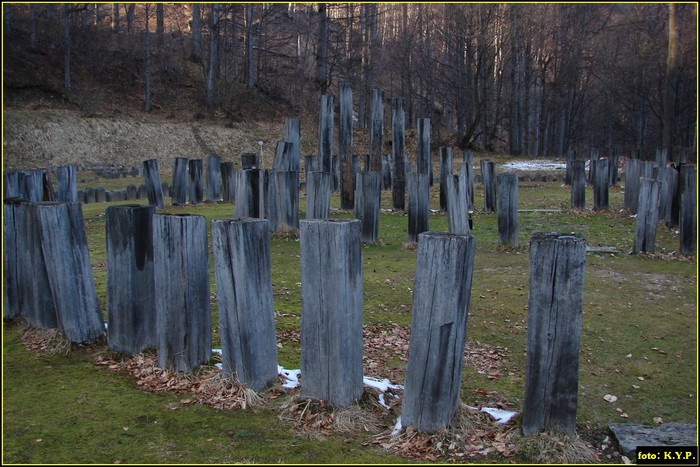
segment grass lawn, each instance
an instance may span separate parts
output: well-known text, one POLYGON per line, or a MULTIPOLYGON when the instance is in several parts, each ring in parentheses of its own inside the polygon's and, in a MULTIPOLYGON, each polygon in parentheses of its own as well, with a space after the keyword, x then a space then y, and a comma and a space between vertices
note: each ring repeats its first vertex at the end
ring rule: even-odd
MULTIPOLYGON (((679 234, 659 223, 655 254, 631 254, 636 222, 623 208, 623 188, 610 187, 610 211, 569 211, 570 189, 559 182, 520 183, 520 209, 562 210, 558 212, 524 212, 519 214, 519 248, 499 246, 496 214, 483 212, 483 191, 477 183, 473 231, 477 243, 461 398, 465 404, 499 407, 521 413, 524 394, 529 276, 529 239, 534 232, 582 233, 589 246, 617 247, 619 253, 588 253, 586 262, 577 426, 580 437, 592 448, 596 462, 615 462, 608 423, 697 422, 697 267, 695 259, 679 256, 679 234), (616 402, 607 402, 605 395, 616 395, 616 402)), ((192 394, 180 391, 150 392, 130 373, 104 363, 128 360, 108 350, 105 340, 91 345, 60 346, 60 338, 36 331, 16 319, 3 325, 3 463, 360 463, 374 464, 425 461, 461 461, 495 463, 521 463, 541 460, 546 447, 518 436, 519 417, 505 427, 472 417, 471 434, 480 433, 485 446, 462 452, 447 434, 392 438, 388 435, 400 411, 400 403, 387 410, 376 404, 376 394, 367 392, 357 408, 357 419, 364 420, 349 431, 327 422, 330 415, 337 423, 341 413, 320 409, 305 423, 313 409, 294 409, 298 390, 284 391, 275 386, 259 394, 263 401, 245 409, 220 409, 192 401, 192 394), (46 351, 54 343, 64 351, 46 351)), ((378 244, 362 246, 364 272, 363 303, 365 375, 403 384, 409 336, 416 251, 407 244, 407 215, 389 211, 392 193, 384 191, 378 244)), ((290 369, 300 366, 299 331, 301 304, 299 241, 295 234, 271 236, 271 263, 280 366, 290 369)), ((113 203, 83 205, 94 278, 106 318, 105 208, 113 203)), ((163 212, 198 213, 210 220, 234 217, 232 202, 172 208, 168 197, 163 212)), ((213 261, 210 257, 214 347, 219 345, 213 261)), ((447 214, 434 211, 429 218, 430 230, 447 231, 447 214)), ((353 213, 340 211, 338 195, 334 193, 332 217, 352 217, 353 213)), ((108 181, 118 189, 135 182, 131 178, 108 181)), ((431 190, 431 208, 438 209, 438 183, 431 190)), ((593 196, 590 186, 585 196, 590 207, 593 196)), ((302 191, 301 210, 306 206, 302 191)))

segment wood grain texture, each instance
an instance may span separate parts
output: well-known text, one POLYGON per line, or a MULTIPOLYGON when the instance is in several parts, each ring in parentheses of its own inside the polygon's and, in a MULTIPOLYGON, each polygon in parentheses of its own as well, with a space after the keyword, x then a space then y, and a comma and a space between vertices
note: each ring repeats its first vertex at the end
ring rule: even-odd
POLYGON ((314 219, 328 219, 330 211, 331 188, 332 180, 331 175, 325 172, 307 172, 306 191, 306 210, 305 217, 307 220, 314 219))
POLYGON ((216 220, 212 222, 212 234, 223 371, 258 392, 277 379, 277 350, 270 262, 269 221, 262 219, 242 219, 238 220, 216 220))
POLYGON ((498 198, 497 207, 498 229, 499 243, 513 247, 517 247, 519 244, 518 233, 519 235, 518 210, 518 179, 516 173, 506 173, 497 175, 497 194, 498 198))
POLYGON ((633 253, 644 252, 654 252, 657 226, 658 221, 660 182, 656 180, 647 178, 640 178, 639 195, 639 199, 637 205, 637 213, 635 235, 633 253))
POLYGON ((381 200, 381 173, 377 172, 359 172, 356 176, 355 213, 357 219, 361 221, 361 241, 367 243, 376 243, 378 240, 379 224, 379 212, 381 200))
POLYGON ((188 159, 183 157, 176 157, 174 160, 172 183, 172 192, 171 201, 172 205, 184 205, 187 203, 188 185, 188 159))
POLYGON ((144 160, 142 166, 145 185, 149 204, 161 209, 164 208, 163 194, 157 160, 156 159, 144 160))
POLYGON ((361 251, 360 230, 361 224, 359 220, 303 220, 300 224, 302 296, 301 331, 301 396, 327 401, 334 406, 347 406, 357 401, 363 392, 362 333, 363 269, 361 251))
POLYGON ((410 242, 417 242, 420 233, 424 232, 429 230, 429 205, 430 201, 429 196, 429 175, 424 173, 409 173, 407 178, 408 182, 408 238, 410 242))
POLYGON ((545 431, 575 432, 576 421, 579 368, 579 355, 583 305, 583 286, 586 256, 586 242, 581 235, 554 233, 541 233, 532 235, 530 243, 530 258, 526 372, 525 392, 523 408, 523 432, 525 436, 545 431))
POLYGON ((449 424, 459 404, 461 379, 473 272, 473 265, 476 243, 473 236, 434 232, 425 232, 420 235, 415 269, 411 331, 401 419, 403 427, 414 426, 418 431, 433 432, 445 427, 449 424))

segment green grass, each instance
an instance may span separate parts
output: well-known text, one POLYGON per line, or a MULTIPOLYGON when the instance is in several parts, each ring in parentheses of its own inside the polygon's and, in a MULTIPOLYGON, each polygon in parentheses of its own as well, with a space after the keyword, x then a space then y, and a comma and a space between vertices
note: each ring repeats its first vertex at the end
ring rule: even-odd
MULTIPOLYGON (((541 182, 519 188, 521 209, 562 209, 557 213, 532 212, 519 214, 519 248, 498 245, 496 214, 483 212, 483 193, 477 184, 473 231, 477 244, 466 341, 498 352, 489 374, 467 364, 462 377, 462 400, 470 405, 501 402, 520 413, 523 401, 529 270, 528 242, 533 232, 573 232, 582 234, 591 246, 615 246, 620 254, 587 254, 584 289, 584 319, 581 339, 578 423, 580 432, 604 433, 609 423, 630 422, 654 425, 654 417, 662 417, 665 422, 697 422, 697 270, 695 259, 678 257, 679 235, 659 224, 655 254, 631 255, 636 221, 623 211, 623 189, 610 188, 610 211, 569 211, 569 190, 561 182, 541 182), (618 401, 612 404, 602 398, 607 394, 617 395, 618 401)), ((34 354, 21 343, 22 324, 6 323, 3 328, 3 454, 5 463, 224 463, 394 463, 406 460, 367 443, 378 433, 334 434, 310 441, 279 418, 280 399, 253 410, 220 411, 204 406, 183 406, 171 411, 170 406, 186 396, 171 393, 153 394, 141 391, 129 378, 94 364, 95 356, 106 351, 104 343, 74 348, 66 355, 34 354)), ((407 217, 400 213, 382 212, 378 245, 363 245, 364 284, 364 325, 386 330, 410 326, 416 250, 407 247, 407 217)), ((271 270, 278 335, 299 330, 301 303, 299 240, 295 234, 271 236, 271 270)), ((116 203, 84 205, 84 216, 96 286, 106 316, 105 207, 116 203)), ((210 220, 233 217, 232 203, 206 204, 197 206, 169 207, 161 211, 198 213, 210 220)), ((300 352, 298 341, 286 340, 279 349, 279 364, 287 368, 299 368, 300 352)), ((430 230, 447 231, 446 213, 430 213, 430 230)), ((393 356, 387 363, 400 385, 406 362, 393 356)), ((212 300, 214 343, 218 345, 218 320, 216 301, 212 300)), ((432 209, 438 208, 437 184, 431 191, 432 209)), ((382 208, 390 208, 391 193, 382 193, 382 208)), ((365 374, 385 378, 384 367, 365 374)), ((213 262, 210 257, 212 297, 215 292, 213 262)), ((334 211, 333 217, 352 217, 351 213, 334 211)), ((586 198, 592 205, 592 193, 589 187, 586 198)), ((340 205, 336 194, 331 206, 340 205)), ((492 456, 486 462, 503 460, 492 456)))

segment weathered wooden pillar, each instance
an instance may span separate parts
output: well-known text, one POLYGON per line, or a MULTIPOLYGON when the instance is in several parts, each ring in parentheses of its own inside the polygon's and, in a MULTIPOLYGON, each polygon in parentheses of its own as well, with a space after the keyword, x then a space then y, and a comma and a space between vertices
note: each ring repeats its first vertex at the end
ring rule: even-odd
POLYGON ((348 406, 359 400, 363 391, 362 328, 363 272, 360 232, 360 220, 302 220, 300 225, 302 302, 301 323, 301 396, 327 401, 334 406, 348 406))
POLYGON ((22 187, 20 177, 21 177, 20 172, 5 172, 3 175, 3 198, 20 198, 25 199, 23 194, 22 187))
POLYGON ((328 219, 330 210, 331 186, 331 175, 325 172, 309 172, 307 176, 306 189, 306 213, 305 217, 307 220, 316 219, 328 219))
POLYGON ((465 177, 466 186, 467 208, 470 212, 474 210, 474 153, 468 150, 463 152, 463 157, 464 159, 461 165, 460 170, 461 174, 465 177))
POLYGON ((391 165, 388 154, 384 154, 381 159, 382 163, 382 167, 381 178, 382 182, 381 184, 383 190, 387 190, 391 189, 392 185, 391 170, 391 165))
POLYGON ((21 171, 19 176, 20 190, 21 192, 19 196, 31 202, 40 202, 45 200, 44 195, 44 174, 43 170, 32 170, 28 171, 21 171))
POLYGON ((695 165, 687 164, 682 164, 680 173, 681 197, 679 218, 680 252, 683 255, 694 255, 696 251, 697 235, 697 224, 696 173, 696 169, 695 165))
POLYGON ((539 233, 533 235, 530 242, 530 265, 525 394, 523 408, 523 434, 527 436, 544 431, 575 432, 576 422, 579 364, 579 352, 582 323, 583 299, 583 286, 586 256, 586 241, 581 235, 554 233, 539 233))
POLYGON ((235 174, 234 169, 233 162, 221 162, 222 188, 222 197, 223 201, 227 202, 231 201, 235 201, 235 174))
MULTIPOLYGON (((95 190, 95 201, 99 203, 103 203, 106 202, 106 192, 104 187, 96 187, 95 190)), ((161 186, 161 191, 160 189, 161 196, 161 200, 162 198, 162 185, 161 186)), ((150 200, 153 198, 149 198, 149 203, 150 205, 150 200)), ((156 190, 156 194, 160 191, 156 190)), ((148 192, 151 193, 150 189, 148 192)), ((156 196, 156 201, 157 199, 157 194, 156 196)))
POLYGON ((592 162, 595 164, 593 186, 594 192, 594 210, 605 210, 609 209, 609 172, 608 174, 609 166, 609 161, 606 159, 598 159, 592 162))
POLYGON ((406 144, 405 113, 403 107, 403 98, 392 98, 392 163, 393 167, 392 186, 392 205, 394 210, 405 211, 406 183, 406 157, 405 152, 406 144))
MULTIPOLYGON (((567 152, 566 158, 565 179, 565 185, 572 185, 573 167, 573 163, 576 159, 576 154, 573 148, 569 148, 567 152)), ((585 177, 585 173, 584 176, 585 177)))
POLYGON ((619 154, 611 154, 609 157, 609 186, 613 186, 617 185, 617 183, 619 176, 618 172, 619 170, 619 154))
POLYGON ((353 114, 351 81, 345 80, 340 83, 340 93, 339 98, 340 112, 338 129, 339 135, 340 190, 340 199, 341 209, 349 210, 354 208, 354 197, 355 185, 354 172, 352 168, 353 130, 353 114))
POLYGON ((202 204, 203 200, 202 174, 203 162, 201 159, 190 159, 188 162, 188 194, 189 202, 194 205, 202 204))
POLYGON ((293 118, 285 117, 285 122, 284 141, 290 144, 289 149, 289 168, 288 170, 300 172, 300 126, 300 118, 293 118))
POLYGON ((470 231, 468 219, 467 198, 464 194, 466 190, 466 178, 463 173, 459 175, 448 175, 445 179, 447 212, 448 218, 448 228, 450 233, 466 235, 470 231))
POLYGON ((252 169, 256 169, 260 168, 259 165, 259 155, 255 153, 241 153, 241 167, 243 170, 252 169))
POLYGON ((277 233, 291 232, 299 230, 299 173, 295 171, 287 171, 281 172, 271 171, 269 177, 268 195, 269 211, 268 217, 270 224, 270 231, 277 233))
POLYGON ((474 258, 476 247, 475 237, 468 235, 459 235, 437 232, 425 232, 420 235, 415 270, 411 330, 401 418, 401 424, 405 427, 412 426, 422 432, 434 432, 448 425, 460 403, 460 388, 472 283, 474 258))
POLYGON ((666 219, 667 213, 670 206, 672 193, 669 189, 669 185, 675 184, 674 177, 677 177, 677 173, 675 169, 669 166, 659 167, 655 179, 661 183, 659 194, 659 206, 658 219, 661 221, 666 219))
POLYGON ((581 160, 573 160, 571 163, 571 178, 570 182, 571 186, 571 209, 585 209, 586 205, 585 203, 586 191, 585 166, 585 161, 581 160))
POLYGON ((496 192, 497 188, 496 184, 495 163, 488 160, 481 160, 480 164, 482 176, 482 182, 484 190, 484 212, 495 212, 497 203, 496 192))
POLYGON ((497 209, 498 225, 499 243, 513 247, 517 247, 519 244, 518 236, 519 232, 518 223, 518 179, 516 173, 506 173, 497 175, 497 188, 498 198, 497 209))
POLYGON ((633 253, 644 252, 655 252, 655 242, 658 218, 660 184, 657 180, 648 178, 640 178, 639 197, 637 207, 636 230, 633 253))
POLYGON ((38 203, 30 202, 21 202, 15 208, 15 216, 17 255, 19 312, 26 317, 30 325, 41 328, 58 328, 58 321, 56 309, 49 282, 46 263, 41 243, 41 229, 38 203))
POLYGON ((359 172, 356 176, 355 211, 356 216, 361 222, 361 241, 367 243, 375 243, 378 241, 379 219, 379 211, 381 199, 381 174, 378 172, 359 172))
POLYGON ((143 160, 143 170, 144 182, 146 187, 148 200, 149 204, 157 207, 158 208, 164 208, 163 194, 158 167, 157 159, 143 160))
POLYGON ((3 315, 5 319, 10 319, 20 314, 19 286, 18 281, 20 276, 19 269, 23 266, 18 263, 18 242, 17 238, 18 228, 16 224, 15 213, 23 199, 9 197, 4 199, 3 228, 3 315))
POLYGON ((417 242, 419 238, 419 234, 429 230, 429 208, 430 204, 429 191, 429 175, 426 173, 408 173, 408 232, 409 242, 417 242))
POLYGON ((82 343, 95 341, 104 334, 104 322, 102 318, 99 301, 97 297, 91 265, 81 203, 50 202, 38 204, 41 245, 45 261, 48 281, 55 306, 58 325, 66 337, 73 342, 82 343))
POLYGON ((206 157, 206 186, 207 200, 213 202, 222 201, 222 188, 221 165, 221 160, 219 156, 213 154, 206 157))
POLYGON ((259 392, 278 378, 277 349, 270 261, 269 222, 262 219, 242 219, 238 220, 213 220, 212 225, 212 237, 222 356, 222 368, 225 373, 232 375, 240 382, 259 392))
POLYGON ((264 212, 260 210, 262 203, 261 183, 262 171, 259 169, 243 169, 238 171, 236 183, 236 218, 264 218, 264 212))
POLYGON ((418 118, 416 126, 417 153, 416 162, 416 173, 424 173, 429 175, 429 186, 433 186, 432 173, 432 160, 430 148, 431 141, 430 118, 418 118))
POLYGON ((383 91, 376 87, 372 89, 371 113, 370 132, 370 166, 368 171, 381 173, 382 169, 382 165, 384 122, 384 96, 383 91))
POLYGON ((196 215, 157 215, 153 215, 154 288, 157 292, 155 300, 158 362, 161 367, 181 371, 190 371, 201 364, 205 364, 210 360, 212 345, 210 305, 209 265, 206 224, 204 216, 196 215))
POLYGON ((321 95, 321 109, 319 123, 319 150, 320 170, 324 172, 333 173, 333 143, 334 117, 333 96, 325 95, 321 95))
POLYGON ((292 166, 292 148, 293 144, 289 142, 285 141, 278 141, 276 147, 274 159, 272 165, 272 170, 280 172, 286 171, 290 171, 292 166))
POLYGON ((132 184, 128 184, 126 190, 126 200, 136 200, 137 198, 137 187, 132 184))
POLYGON ((625 165, 624 208, 629 210, 633 213, 637 213, 637 206, 639 191, 639 182, 641 166, 641 161, 638 159, 628 159, 625 165))
POLYGON ((440 183, 439 207, 441 211, 446 211, 447 209, 446 180, 448 176, 452 175, 452 149, 448 147, 439 147, 440 163, 439 171, 440 183))
POLYGON ((57 186, 56 201, 71 202, 78 202, 77 191, 77 170, 75 166, 70 165, 68 166, 61 166, 56 168, 57 186))
POLYGON ((597 165, 596 167, 596 161, 600 159, 600 151, 596 149, 591 149, 589 157, 589 174, 588 181, 590 185, 595 185, 597 165))
POLYGON ((154 206, 134 205, 109 206, 106 211, 106 238, 108 345, 110 349, 127 354, 137 354, 146 348, 155 348, 157 344, 155 300, 156 291, 154 283, 153 244, 153 218, 155 211, 154 206))
POLYGON ((172 194, 171 199, 172 205, 184 205, 187 203, 188 185, 188 159, 183 157, 176 157, 174 161, 172 185, 172 194))

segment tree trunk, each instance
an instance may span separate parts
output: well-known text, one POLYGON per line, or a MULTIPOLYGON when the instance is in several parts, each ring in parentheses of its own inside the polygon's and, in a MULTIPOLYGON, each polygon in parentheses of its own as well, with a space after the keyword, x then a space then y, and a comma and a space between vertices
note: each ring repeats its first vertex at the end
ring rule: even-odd
POLYGON ((217 73, 219 57, 219 24, 221 4, 215 3, 210 7, 212 8, 209 25, 210 31, 210 37, 209 58, 206 85, 206 105, 208 109, 213 109, 217 102, 215 102, 216 92, 216 82, 218 78, 218 73, 217 73))
POLYGON ((70 68, 71 64, 71 48, 70 25, 70 10, 71 6, 65 3, 63 14, 63 35, 64 57, 64 78, 63 87, 67 90, 71 90, 71 72, 70 68))
POLYGON ((269 384, 277 380, 277 349, 270 262, 269 223, 265 220, 246 219, 242 220, 216 220, 212 222, 212 235, 222 357, 222 369, 224 373, 232 375, 240 382, 257 391, 261 391, 269 384))
POLYGON ((383 92, 377 87, 372 90, 371 113, 370 138, 370 166, 369 170, 373 172, 381 172, 381 160, 384 142, 383 136, 384 130, 384 101, 383 92))
POLYGON ((474 259, 476 244, 474 236, 432 232, 427 232, 420 235, 415 269, 411 335, 406 373, 401 423, 404 427, 413 426, 419 431, 434 432, 447 426, 457 410, 460 400, 460 388, 472 283, 474 259))
POLYGON ((154 277, 153 252, 153 217, 155 210, 154 206, 133 205, 109 206, 106 211, 106 243, 108 338, 109 349, 132 355, 140 353, 144 348, 155 348, 157 344, 154 277))
POLYGON ((302 304, 301 323, 301 372, 303 376, 301 391, 301 396, 328 401, 333 406, 344 407, 355 403, 363 393, 362 332, 363 272, 359 220, 306 220, 300 223, 302 304))
POLYGON ((322 95, 326 92, 328 85, 328 56, 329 28, 327 12, 327 5, 324 3, 318 3, 319 25, 317 41, 318 45, 316 57, 316 63, 317 67, 316 74, 317 87, 322 95))
POLYGON ((464 151, 463 156, 464 160, 460 168, 460 172, 465 179, 466 186, 466 190, 465 194, 467 202, 467 210, 472 213, 474 209, 474 155, 472 151, 464 151))
POLYGON ((201 5, 197 3, 191 3, 192 13, 191 25, 192 37, 192 44, 191 59, 199 64, 202 59, 201 30, 201 5))
POLYGON ((159 215, 153 215, 154 288, 157 292, 155 303, 157 331, 157 350, 159 367, 179 371, 191 371, 201 364, 209 363, 212 347, 209 272, 206 221, 203 215, 159 215))
POLYGON ((246 5, 246 53, 247 75, 247 89, 251 93, 255 86, 254 71, 253 48, 253 3, 246 5))
POLYGON ((145 4, 145 40, 144 51, 145 85, 144 108, 145 112, 150 112, 152 110, 151 97, 151 52, 150 43, 149 20, 149 4, 145 4))

